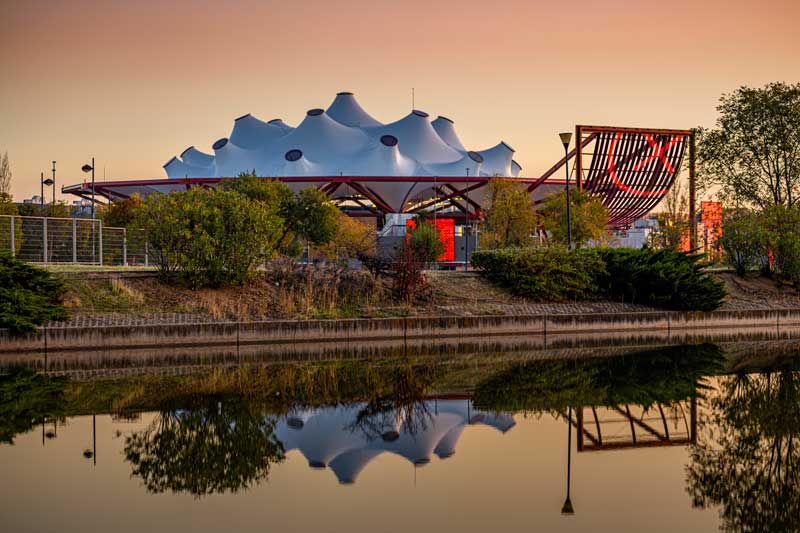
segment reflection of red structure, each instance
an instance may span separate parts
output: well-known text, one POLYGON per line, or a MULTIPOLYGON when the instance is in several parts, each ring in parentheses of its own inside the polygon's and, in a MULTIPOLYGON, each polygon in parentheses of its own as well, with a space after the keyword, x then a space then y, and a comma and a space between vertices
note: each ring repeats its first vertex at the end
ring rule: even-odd
MULTIPOLYGON (((455 221, 451 218, 441 218, 436 220, 436 227, 440 242, 442 242, 444 248, 444 252, 438 259, 438 261, 455 261, 455 221)), ((416 223, 415 219, 409 219, 406 222, 406 230, 416 228, 416 223)), ((427 222, 432 224, 432 221, 427 222)))

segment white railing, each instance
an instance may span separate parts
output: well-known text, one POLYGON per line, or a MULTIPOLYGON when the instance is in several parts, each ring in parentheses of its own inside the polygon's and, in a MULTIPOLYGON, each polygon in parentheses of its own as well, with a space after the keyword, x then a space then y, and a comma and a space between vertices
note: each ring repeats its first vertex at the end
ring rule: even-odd
POLYGON ((148 266, 149 261, 146 244, 141 234, 129 234, 126 228, 104 226, 100 219, 39 217, 0 215, 0 251, 5 251, 22 260, 34 263, 50 263, 131 266, 148 266))

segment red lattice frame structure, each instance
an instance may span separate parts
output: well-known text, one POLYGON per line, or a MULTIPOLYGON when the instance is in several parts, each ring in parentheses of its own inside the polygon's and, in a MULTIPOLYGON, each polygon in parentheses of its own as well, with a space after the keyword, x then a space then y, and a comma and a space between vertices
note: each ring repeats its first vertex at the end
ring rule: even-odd
POLYGON ((686 151, 690 148, 690 181, 694 184, 693 136, 691 130, 681 130, 592 126, 577 125, 575 138, 585 147, 575 154, 575 174, 578 187, 601 197, 609 212, 609 225, 613 227, 625 227, 652 210, 670 190, 680 172, 686 151))

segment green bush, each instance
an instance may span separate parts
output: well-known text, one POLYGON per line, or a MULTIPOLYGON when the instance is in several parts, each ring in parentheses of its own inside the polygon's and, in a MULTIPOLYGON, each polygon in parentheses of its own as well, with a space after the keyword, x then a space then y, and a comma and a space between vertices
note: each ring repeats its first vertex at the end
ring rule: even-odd
POLYGON ((655 306, 676 310, 688 310, 707 311, 715 309, 720 306, 725 295, 724 284, 702 271, 701 256, 668 249, 655 251, 650 249, 605 248, 596 250, 606 268, 594 277, 599 293, 610 299, 655 306))
POLYGON ((43 269, 29 265, 12 257, 7 253, 0 253, 0 327, 9 329, 14 333, 30 331, 50 320, 65 320, 70 316, 60 301, 66 290, 62 281, 43 269))
POLYGON ((417 226, 408 229, 408 244, 413 254, 425 267, 435 262, 444 252, 444 247, 433 225, 418 219, 417 226))
MULTIPOLYGON (((720 243, 725 255, 725 261, 734 268, 738 275, 743 276, 756 265, 768 257, 766 242, 767 236, 763 222, 756 212, 742 208, 727 210, 724 215, 722 234, 720 238, 720 243)), ((762 264, 762 271, 765 265, 769 269, 767 264, 762 264)))
POLYGON ((283 228, 283 221, 277 213, 277 206, 253 200, 235 191, 218 191, 200 188, 163 195, 151 195, 139 210, 136 225, 144 230, 151 256, 162 274, 177 272, 190 287, 214 286, 244 283, 263 259, 272 255, 277 238, 283 228))
POLYGON ((700 257, 668 249, 656 251, 649 250, 597 248, 570 252, 561 247, 543 247, 539 248, 512 248, 476 251, 472 258, 472 264, 480 270, 487 279, 511 290, 516 294, 544 301, 584 300, 596 297, 662 307, 677 310, 712 310, 718 308, 725 295, 724 284, 703 272, 700 257))
POLYGON ((520 295, 546 301, 583 300, 595 295, 596 289, 594 279, 597 274, 603 272, 603 263, 595 250, 589 249, 570 252, 561 247, 551 246, 550 247, 528 248, 511 247, 497 250, 480 250, 473 253, 471 261, 472 265, 481 270, 484 276, 491 281, 507 288, 520 295))

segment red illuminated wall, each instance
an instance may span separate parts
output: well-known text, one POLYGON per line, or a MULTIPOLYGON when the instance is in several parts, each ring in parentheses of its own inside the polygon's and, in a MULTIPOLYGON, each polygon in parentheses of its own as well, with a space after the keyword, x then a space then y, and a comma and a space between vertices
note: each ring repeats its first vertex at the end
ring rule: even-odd
MULTIPOLYGON (((444 247, 444 251, 437 261, 455 261, 455 224, 453 219, 441 218, 436 220, 436 227, 438 236, 444 247)), ((406 223, 407 230, 416 228, 416 223, 415 219, 408 219, 406 223)), ((427 222, 432 225, 432 220, 427 222)))
POLYGON ((700 237, 705 249, 704 251, 713 259, 719 259, 720 252, 719 247, 719 239, 722 235, 723 210, 723 206, 721 202, 701 201, 701 222, 703 226, 703 232, 700 237))

